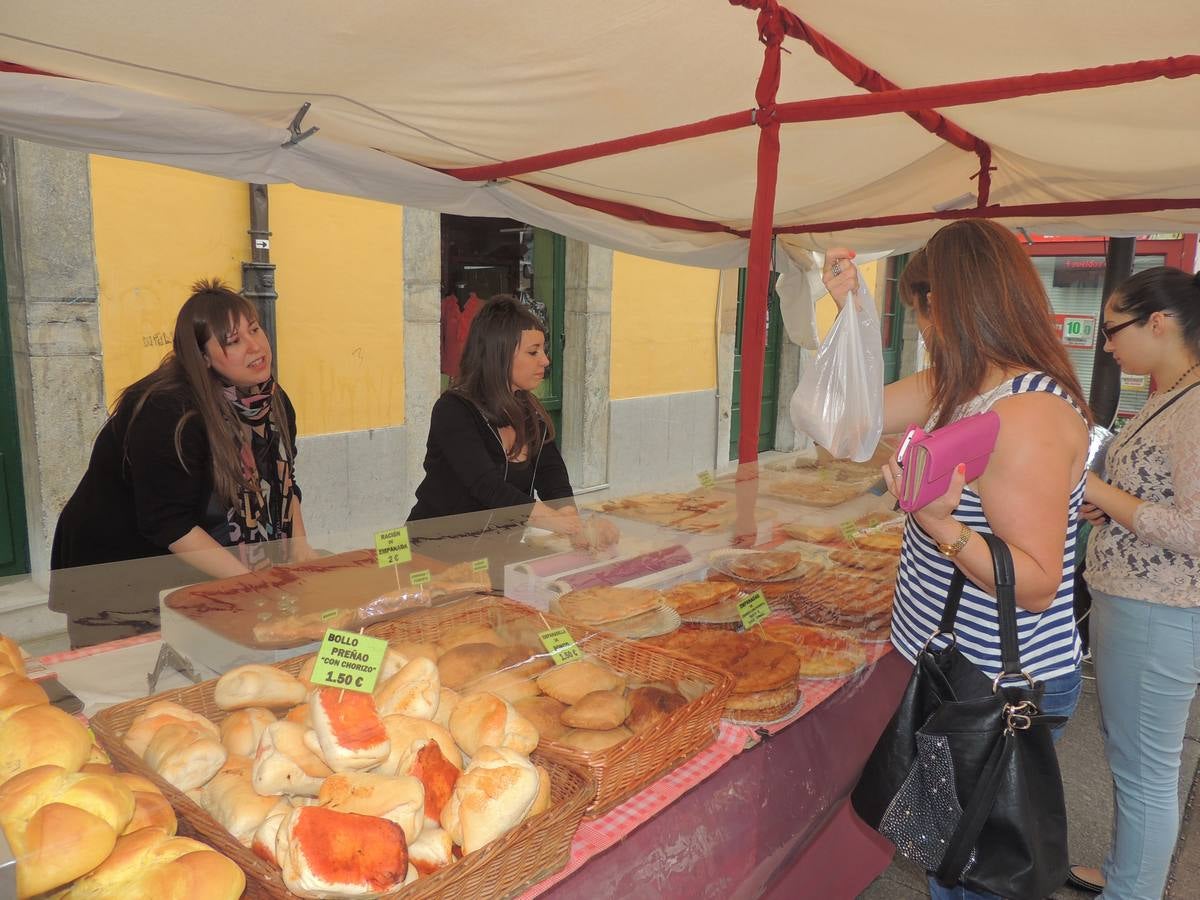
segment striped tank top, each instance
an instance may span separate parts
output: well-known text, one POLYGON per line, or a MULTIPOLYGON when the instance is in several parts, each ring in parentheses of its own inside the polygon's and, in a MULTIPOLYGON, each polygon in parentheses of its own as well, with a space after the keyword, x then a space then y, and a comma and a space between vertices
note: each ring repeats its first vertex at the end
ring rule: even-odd
MULTIPOLYGON (((1086 470, 1069 497, 1068 527, 1063 550, 1062 577, 1053 603, 1039 614, 1017 607, 1017 625, 1022 669, 1041 682, 1073 671, 1081 663, 1081 646, 1073 614, 1075 550, 1079 508, 1083 499, 1086 470)), ((955 565, 939 553, 935 544, 909 515, 904 532, 901 559, 896 586, 891 642, 911 662, 939 626, 955 565)), ((967 578, 954 627, 959 650, 991 678, 1002 671, 996 599, 967 578)), ((1040 391, 1060 396, 1079 412, 1073 400, 1048 374, 1035 372, 1022 374, 956 409, 953 420, 988 410, 999 399, 1021 393, 1040 391)), ((953 517, 977 531, 992 532, 978 493, 965 487, 953 517)))

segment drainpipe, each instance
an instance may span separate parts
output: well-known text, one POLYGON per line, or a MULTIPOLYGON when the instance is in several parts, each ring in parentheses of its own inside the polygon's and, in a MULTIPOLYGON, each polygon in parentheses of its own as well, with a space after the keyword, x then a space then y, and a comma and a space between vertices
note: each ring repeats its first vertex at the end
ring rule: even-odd
MULTIPOLYGON (((1112 355, 1105 350, 1104 334, 1097 327, 1092 380, 1089 401, 1096 424, 1110 426, 1115 417, 1120 397, 1120 369, 1112 355)), ((1135 254, 1136 238, 1110 238, 1108 242, 1100 319, 1103 323, 1103 306, 1118 285, 1128 278, 1132 272, 1135 254)))
POLYGON ((255 302, 259 309, 262 325, 268 336, 274 362, 274 369, 278 371, 278 353, 276 329, 276 301, 278 297, 275 287, 275 265, 270 262, 269 198, 266 185, 251 183, 249 187, 250 215, 251 261, 242 263, 242 294, 255 302))

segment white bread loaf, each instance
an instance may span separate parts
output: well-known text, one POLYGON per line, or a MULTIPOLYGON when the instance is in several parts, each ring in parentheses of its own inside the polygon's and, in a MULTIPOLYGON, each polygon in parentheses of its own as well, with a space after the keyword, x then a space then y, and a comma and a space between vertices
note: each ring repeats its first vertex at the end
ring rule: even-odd
POLYGON ((407 878, 409 867, 406 844, 401 827, 385 819, 333 811, 320 807, 294 809, 281 824, 277 834, 276 853, 285 885, 292 893, 305 898, 376 897, 398 888, 407 878))
POLYGON ((171 836, 157 828, 146 828, 121 837, 110 855, 99 867, 77 882, 63 896, 62 900, 239 900, 246 886, 244 874, 234 862, 206 845, 190 838, 171 836))
POLYGON ((277 837, 280 826, 285 820, 290 812, 290 810, 268 816, 255 831, 251 843, 251 849, 256 855, 277 867, 279 866, 276 854, 277 837))
POLYGON ((143 776, 132 773, 115 773, 116 777, 124 783, 132 792, 135 804, 133 815, 122 834, 126 834, 148 827, 156 827, 173 836, 177 829, 177 818, 170 803, 153 782, 143 776))
POLYGON ((505 748, 481 747, 457 783, 451 796, 442 812, 441 825, 467 855, 507 833, 527 816, 537 800, 541 789, 539 774, 533 764, 522 754, 505 748))
POLYGON ((265 819, 273 815, 286 813, 291 807, 282 797, 260 795, 254 789, 252 783, 252 759, 242 756, 231 756, 218 772, 200 789, 198 803, 207 811, 243 845, 249 847, 254 834, 265 819))
POLYGON ((193 723, 210 731, 213 737, 220 739, 220 730, 216 725, 205 717, 171 701, 156 701, 143 710, 131 723, 123 738, 127 746, 139 757, 143 757, 148 746, 155 733, 164 725, 177 723, 193 723))
POLYGON ((445 728, 449 729, 449 720, 460 699, 460 694, 452 689, 448 688, 443 685, 440 692, 438 707, 432 719, 437 724, 445 728))
POLYGON ((229 670, 218 679, 214 692, 214 701, 224 710, 236 710, 250 707, 287 708, 303 702, 308 692, 306 685, 291 674, 273 666, 249 664, 229 670))
POLYGON ((510 749, 526 755, 536 749, 539 738, 538 732, 531 723, 517 712, 513 706, 504 699, 488 693, 478 693, 461 698, 450 718, 449 729, 459 747, 469 756, 473 757, 478 749, 485 746, 510 749))
POLYGON ((424 657, 415 657, 404 665, 399 671, 377 687, 374 696, 377 709, 382 716, 398 714, 431 720, 439 706, 440 682, 437 665, 424 657))
POLYGON ((312 693, 309 701, 312 724, 324 760, 334 772, 356 771, 373 768, 386 759, 390 751, 390 743, 372 697, 368 694, 331 688, 319 688, 312 693))
POLYGON ((51 705, 36 705, 18 711, 0 724, 0 783, 20 772, 42 765, 56 765, 70 772, 78 771, 88 760, 91 752, 92 741, 86 727, 76 718, 51 705))
POLYGON ((228 754, 223 745, 206 729, 194 722, 168 724, 158 729, 143 754, 143 760, 159 775, 181 791, 189 791, 200 787, 210 780, 226 761, 228 754))
POLYGON ((318 794, 322 781, 333 772, 319 755, 314 753, 305 742, 306 727, 296 723, 282 720, 270 724, 264 732, 256 751, 252 768, 252 784, 257 792, 264 795, 294 794, 314 797, 318 794))
POLYGON ((448 832, 440 827, 431 827, 427 824, 417 839, 408 845, 410 862, 422 876, 430 874, 453 863, 453 843, 448 832))
POLYGON ((424 823, 424 790, 420 780, 407 776, 386 776, 369 773, 336 773, 325 780, 317 799, 322 806, 331 810, 383 818, 396 823, 402 828, 407 843, 413 841, 419 834, 424 823))
POLYGON ((104 861, 133 815, 135 803, 131 790, 116 776, 67 772, 59 766, 45 765, 18 774, 0 786, 0 824, 17 861, 17 898, 30 897, 58 887, 79 877, 104 861))
POLYGON ((407 774, 416 752, 428 741, 437 741, 445 758, 457 769, 463 769, 463 757, 449 730, 431 721, 402 715, 387 715, 382 719, 391 747, 388 758, 375 769, 377 773, 386 775, 407 774))
POLYGON ((397 648, 389 646, 385 652, 384 658, 381 664, 377 679, 376 692, 378 692, 379 687, 403 668, 409 661, 410 657, 397 648))
POLYGON ((221 741, 231 755, 251 757, 255 754, 261 735, 268 725, 277 720, 275 714, 264 707, 251 707, 235 711, 225 718, 220 724, 221 741))

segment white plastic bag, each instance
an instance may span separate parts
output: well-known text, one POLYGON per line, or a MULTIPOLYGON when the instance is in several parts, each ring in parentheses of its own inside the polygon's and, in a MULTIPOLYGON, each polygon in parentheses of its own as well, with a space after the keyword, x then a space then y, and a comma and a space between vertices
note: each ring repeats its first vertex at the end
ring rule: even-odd
POLYGON ((860 286, 848 299, 810 364, 802 374, 790 404, 791 419, 796 430, 806 434, 837 458, 848 458, 860 463, 868 460, 874 452, 882 432, 883 378, 883 357, 880 325, 874 301, 865 287, 860 286))

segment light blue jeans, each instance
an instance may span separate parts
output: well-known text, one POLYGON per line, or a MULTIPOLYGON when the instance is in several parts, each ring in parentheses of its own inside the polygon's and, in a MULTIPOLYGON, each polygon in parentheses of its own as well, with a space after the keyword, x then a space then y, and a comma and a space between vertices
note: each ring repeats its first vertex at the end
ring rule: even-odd
POLYGON ((1163 893, 1180 825, 1178 794, 1182 747, 1190 706, 1200 682, 1200 608, 1179 608, 1106 594, 1093 589, 1092 640, 1105 751, 1113 777, 1115 809, 1112 843, 1103 869, 1107 886, 1102 896, 1116 900, 1159 900, 1163 893))
MULTIPOLYGON (((1043 714, 1070 717, 1076 708, 1080 694, 1082 681, 1080 670, 1075 671, 1047 680, 1041 706, 1043 714)), ((952 887, 944 887, 931 875, 928 879, 931 898, 935 900, 1000 900, 997 896, 989 893, 974 891, 960 884, 952 887)), ((1052 735, 1055 742, 1060 738, 1064 725, 1053 730, 1052 735)))

